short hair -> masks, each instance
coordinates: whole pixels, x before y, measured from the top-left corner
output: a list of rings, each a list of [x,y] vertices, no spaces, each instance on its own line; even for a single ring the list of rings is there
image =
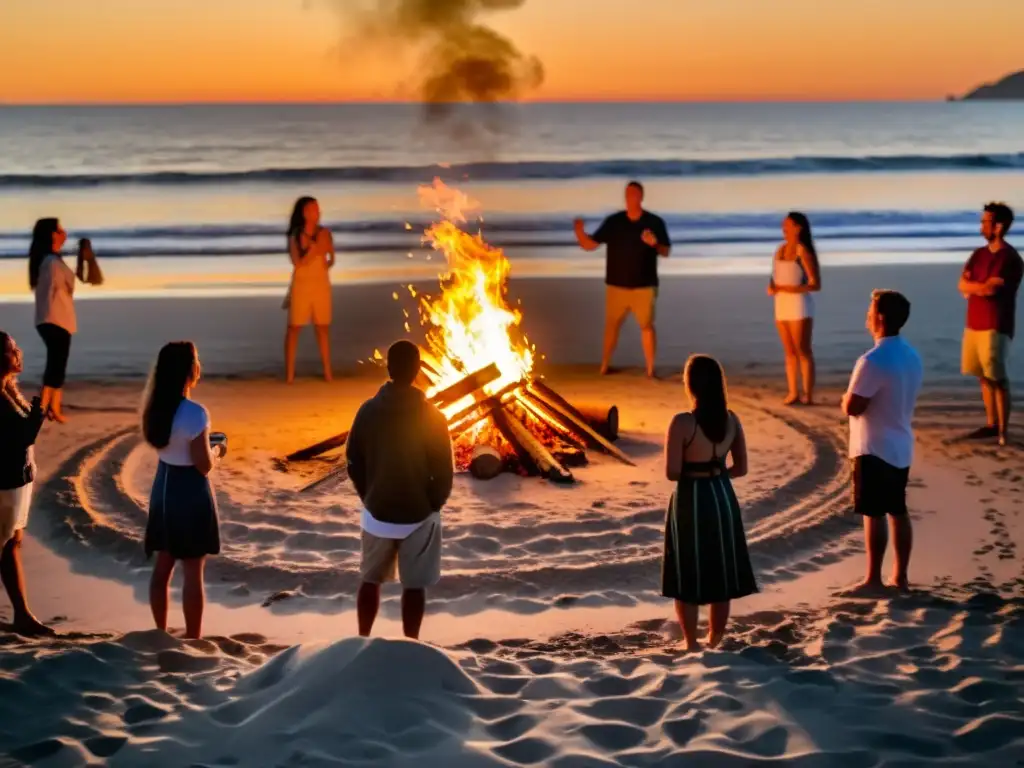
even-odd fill
[[[644,187],[642,183],[636,180],[632,180],[627,183],[626,188],[628,189],[631,187],[636,188],[640,193],[642,197],[645,192]]]
[[[908,299],[901,293],[893,290],[883,289],[877,289],[872,292],[872,299],[875,305],[875,310],[882,318],[884,328],[887,334],[898,334],[909,319],[911,305]]]
[[[984,212],[992,214],[994,223],[1003,225],[1003,234],[1008,233],[1014,221],[1014,214],[1011,208],[1003,202],[990,202],[984,206]]]
[[[418,347],[408,340],[398,340],[390,346],[387,353],[387,367],[390,379],[398,384],[411,385],[418,375],[420,368],[420,353]]]

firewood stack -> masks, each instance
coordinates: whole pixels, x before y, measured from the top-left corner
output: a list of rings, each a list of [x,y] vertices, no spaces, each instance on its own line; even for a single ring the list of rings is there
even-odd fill
[[[586,449],[598,450],[628,465],[634,465],[631,459],[611,442],[618,436],[618,411],[616,407],[575,407],[542,381],[527,377],[489,395],[483,390],[502,376],[496,364],[492,364],[469,374],[431,397],[431,403],[443,410],[471,397],[473,401],[448,419],[457,468],[467,470],[479,479],[490,479],[505,471],[543,477],[555,483],[574,483],[571,467],[586,465]],[[305,461],[344,445],[348,435],[347,431],[287,456],[288,462]],[[423,351],[420,382],[426,389],[441,377],[430,354]],[[309,489],[344,471],[340,466],[304,488]]]

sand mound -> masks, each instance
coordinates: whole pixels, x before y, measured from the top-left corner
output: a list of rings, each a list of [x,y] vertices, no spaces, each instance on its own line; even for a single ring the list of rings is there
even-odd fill
[[[730,651],[681,656],[670,636],[652,627],[633,627],[610,637],[567,636],[542,643],[490,643],[488,653],[471,651],[483,641],[449,651],[404,641],[346,639],[329,645],[276,649],[249,637],[185,643],[152,632],[92,640],[62,640],[23,644],[5,637],[4,674],[0,680],[0,748],[16,760],[42,766],[106,762],[111,766],[203,764],[261,766],[306,765],[594,766],[727,765],[872,766],[882,764],[1011,765],[1024,754],[1024,714],[1019,693],[1024,680],[1024,600],[964,592],[942,596],[917,595],[886,603],[840,601],[824,609],[755,617],[737,625]],[[1024,583],[1003,585],[1019,592]]]

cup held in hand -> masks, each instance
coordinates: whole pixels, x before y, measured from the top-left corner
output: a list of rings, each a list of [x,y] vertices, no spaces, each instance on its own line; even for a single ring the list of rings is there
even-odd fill
[[[211,432],[209,439],[212,451],[220,458],[222,458],[226,455],[228,448],[228,439],[226,434],[221,432]]]

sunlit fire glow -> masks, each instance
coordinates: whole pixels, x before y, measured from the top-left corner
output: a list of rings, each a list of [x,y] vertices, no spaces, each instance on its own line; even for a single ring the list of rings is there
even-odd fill
[[[521,312],[508,306],[506,289],[511,265],[502,250],[488,244],[480,233],[472,234],[462,228],[479,209],[479,205],[461,192],[436,179],[432,185],[419,188],[420,202],[436,211],[442,217],[425,231],[424,242],[445,256],[448,271],[441,276],[439,296],[419,298],[420,320],[426,329],[426,344],[440,375],[428,392],[429,396],[456,383],[466,375],[495,363],[502,375],[483,389],[484,395],[493,395],[507,386],[528,377],[534,366],[534,349],[520,330]],[[474,404],[474,397],[469,396],[443,409],[449,418]]]

